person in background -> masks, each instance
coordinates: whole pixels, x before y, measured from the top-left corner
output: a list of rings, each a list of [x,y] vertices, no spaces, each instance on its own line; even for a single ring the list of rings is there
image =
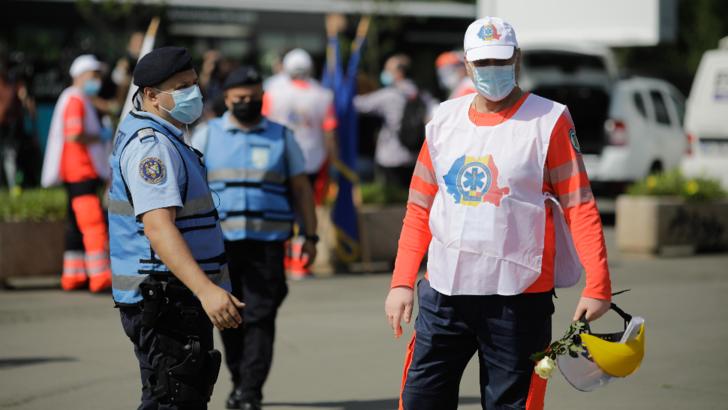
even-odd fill
[[[409,77],[411,62],[410,58],[403,54],[395,54],[387,59],[380,75],[380,82],[383,87],[378,90],[367,94],[357,95],[354,99],[354,108],[361,114],[371,114],[382,118],[383,123],[379,131],[375,151],[376,172],[379,178],[385,185],[402,188],[407,188],[417,155],[404,146],[400,139],[400,132],[402,128],[405,110],[409,100],[421,99],[429,112],[434,104],[434,100],[426,93],[422,93]],[[423,113],[422,117],[417,120],[423,129],[427,119],[427,114]]]
[[[473,83],[467,73],[462,52],[456,51],[447,51],[440,54],[436,60],[435,64],[437,72],[438,81],[441,87],[449,93],[448,100],[466,95],[476,93]]]
[[[111,285],[111,274],[108,250],[108,236],[106,222],[98,192],[109,177],[109,168],[106,145],[111,138],[111,131],[101,126],[97,112],[91,100],[100,91],[102,63],[91,54],[78,56],[71,65],[69,72],[73,80],[72,85],[63,91],[58,100],[52,117],[42,174],[42,186],[47,187],[62,181],[68,196],[68,219],[61,285],[64,290],[80,289],[87,286],[93,293],[107,290]]]
[[[284,268],[284,242],[291,237],[294,213],[299,215],[305,237],[303,248],[310,266],[316,255],[316,217],[312,191],[304,166],[304,157],[291,131],[283,125],[267,120],[261,113],[263,92],[261,75],[252,67],[241,67],[230,74],[223,86],[227,111],[222,117],[214,119],[196,131],[192,141],[193,146],[203,153],[203,159],[208,171],[209,186],[219,198],[218,210],[225,240],[225,247],[229,260],[233,296],[246,301],[246,308],[243,314],[245,326],[222,331],[227,366],[230,372],[234,388],[227,401],[227,409],[261,410],[262,389],[271,368],[277,311],[288,292]]]
[[[20,127],[22,127],[22,105],[18,95],[18,89],[16,83],[11,80],[6,63],[2,62],[0,65],[0,186],[4,185],[11,190],[16,185],[17,158],[19,143]]]

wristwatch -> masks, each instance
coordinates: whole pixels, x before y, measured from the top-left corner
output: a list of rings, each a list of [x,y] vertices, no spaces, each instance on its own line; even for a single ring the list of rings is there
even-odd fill
[[[316,244],[318,243],[320,239],[318,235],[317,234],[314,234],[310,235],[304,235],[304,237],[306,241],[310,241]]]

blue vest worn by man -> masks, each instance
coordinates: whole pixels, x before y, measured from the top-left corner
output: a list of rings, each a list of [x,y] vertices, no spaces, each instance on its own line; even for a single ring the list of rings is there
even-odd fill
[[[150,275],[159,278],[172,277],[172,273],[153,250],[144,232],[144,225],[135,215],[130,191],[122,173],[124,166],[121,162],[122,153],[135,138],[167,138],[179,153],[185,171],[177,182],[181,188],[183,207],[177,210],[175,224],[181,233],[197,263],[214,283],[229,290],[229,279],[222,235],[216,210],[206,180],[206,172],[198,152],[184,143],[175,133],[146,113],[133,112],[126,116],[120,125],[110,160],[112,171],[112,181],[109,193],[109,211],[110,253],[113,277],[112,282],[113,299],[119,304],[135,304],[142,300],[138,285]]]
[[[203,158],[208,170],[209,187],[220,197],[219,211],[225,240],[233,241],[246,239],[264,241],[283,241],[291,236],[294,217],[292,209],[288,184],[289,172],[286,157],[286,128],[278,123],[264,120],[254,129],[248,132],[228,126],[228,115],[209,121],[206,146]]]

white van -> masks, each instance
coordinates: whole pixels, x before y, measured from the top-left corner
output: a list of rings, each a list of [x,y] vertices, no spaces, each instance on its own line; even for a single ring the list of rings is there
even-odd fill
[[[693,82],[687,106],[685,129],[688,135],[690,146],[687,154],[682,162],[681,167],[685,175],[694,177],[703,176],[719,179],[724,188],[728,190],[728,36],[722,40],[720,49],[708,51],[703,54],[700,64]]]
[[[590,180],[597,184],[623,186],[628,183],[641,179],[652,173],[677,168],[687,146],[687,140],[683,128],[683,121],[685,108],[684,97],[674,86],[662,80],[643,77],[634,77],[617,81],[613,89],[607,118],[604,124],[604,143],[600,152],[584,152],[584,160]]]

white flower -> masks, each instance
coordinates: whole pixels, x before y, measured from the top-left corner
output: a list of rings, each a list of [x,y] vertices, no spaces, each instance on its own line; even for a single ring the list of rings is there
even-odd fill
[[[543,379],[548,379],[555,368],[556,364],[554,360],[550,356],[546,356],[539,361],[535,367],[534,371]]]

